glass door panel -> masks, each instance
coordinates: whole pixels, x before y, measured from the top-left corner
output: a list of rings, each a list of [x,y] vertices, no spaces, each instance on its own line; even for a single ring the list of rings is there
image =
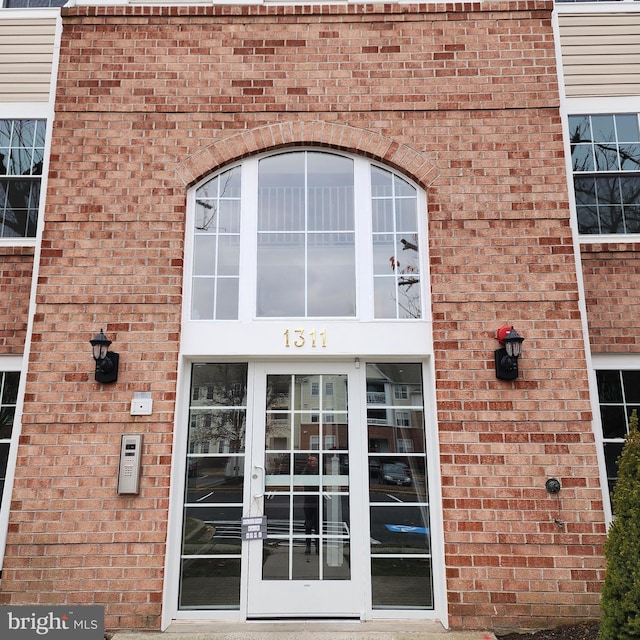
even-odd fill
[[[203,364],[197,363],[192,366],[192,378],[187,443],[187,452],[179,590],[179,608],[183,610],[196,609],[231,610],[240,608],[242,547],[240,529],[243,507],[247,403],[247,378],[248,368],[246,364]]]
[[[250,543],[249,615],[274,616],[360,615],[361,603],[353,586],[363,573],[355,571],[351,543],[353,534],[349,446],[350,442],[349,398],[351,391],[349,373],[331,370],[317,372],[317,365],[312,373],[301,371],[286,374],[265,372],[264,433],[252,450],[256,470],[264,470],[264,486],[252,487],[252,495],[261,497],[262,505],[254,505],[255,512],[267,516],[267,539]],[[251,475],[259,481],[260,472]]]
[[[425,446],[425,432],[422,369],[419,363],[366,363],[366,402],[367,422],[372,606],[374,610],[395,609],[433,609],[433,588],[430,509],[428,494]]]

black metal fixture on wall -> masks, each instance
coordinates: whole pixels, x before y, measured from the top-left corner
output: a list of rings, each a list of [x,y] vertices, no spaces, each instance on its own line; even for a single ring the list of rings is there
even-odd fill
[[[546,491],[550,494],[558,494],[561,489],[561,484],[559,480],[555,478],[550,478],[545,482],[545,487]]]
[[[93,356],[96,364],[95,369],[95,380],[102,383],[111,383],[117,381],[118,374],[119,354],[108,350],[112,342],[104,335],[102,328],[93,340],[89,340],[92,346]]]
[[[517,333],[512,325],[511,327],[501,327],[497,332],[497,338],[503,348],[495,350],[495,364],[496,378],[504,380],[515,380],[518,376],[518,360],[521,354],[522,344],[524,338]]]

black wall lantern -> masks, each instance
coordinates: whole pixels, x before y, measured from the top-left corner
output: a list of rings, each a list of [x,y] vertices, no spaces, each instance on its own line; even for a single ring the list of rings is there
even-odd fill
[[[518,378],[518,359],[521,354],[521,346],[524,338],[517,333],[512,325],[511,327],[501,327],[497,333],[497,339],[505,347],[495,350],[495,362],[496,378],[504,380],[512,380]]]
[[[107,350],[112,343],[104,334],[102,328],[94,339],[90,340],[93,352],[93,357],[96,363],[95,370],[95,380],[102,383],[107,383],[116,382],[118,374],[119,354]]]

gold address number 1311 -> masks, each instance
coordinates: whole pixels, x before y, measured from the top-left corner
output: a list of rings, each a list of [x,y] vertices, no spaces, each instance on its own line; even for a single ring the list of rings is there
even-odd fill
[[[297,328],[292,330],[288,329],[284,330],[285,347],[288,348],[292,347],[301,348],[306,345],[312,348],[320,347],[325,348],[326,346],[326,328],[319,331],[315,329],[310,330],[307,334],[304,328]]]

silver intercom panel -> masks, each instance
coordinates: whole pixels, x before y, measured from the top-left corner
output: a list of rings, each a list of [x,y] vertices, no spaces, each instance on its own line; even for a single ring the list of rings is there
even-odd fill
[[[139,494],[139,489],[142,447],[143,434],[136,434],[132,435],[123,435],[121,442],[120,459],[117,494]]]

